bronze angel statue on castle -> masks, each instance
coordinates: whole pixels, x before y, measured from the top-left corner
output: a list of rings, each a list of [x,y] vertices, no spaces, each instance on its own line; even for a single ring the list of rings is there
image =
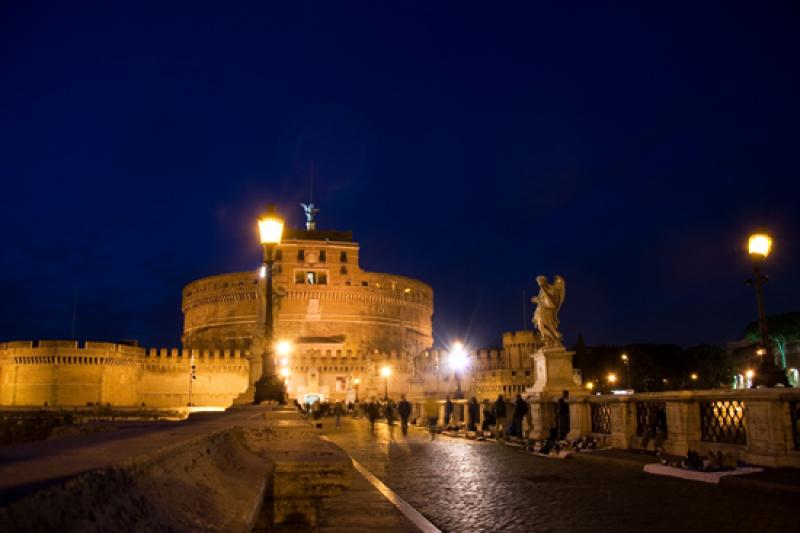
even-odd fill
[[[555,275],[553,284],[549,284],[546,276],[540,275],[535,279],[540,288],[539,294],[530,300],[536,305],[532,321],[539,334],[540,339],[544,347],[561,347],[563,336],[558,330],[559,323],[558,315],[565,296],[565,282],[562,276]]]

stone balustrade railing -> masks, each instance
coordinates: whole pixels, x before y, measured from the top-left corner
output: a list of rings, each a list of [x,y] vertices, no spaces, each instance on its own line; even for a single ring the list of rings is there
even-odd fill
[[[747,463],[771,467],[782,466],[800,467],[800,389],[770,389],[683,391],[659,393],[639,393],[625,396],[593,395],[569,399],[570,425],[569,440],[587,436],[606,437],[614,448],[652,448],[657,440],[665,452],[676,455],[685,455],[690,449],[702,454],[719,450]],[[534,432],[540,436],[548,434],[550,427],[557,425],[556,396],[549,398],[539,398],[530,400],[534,421]]]

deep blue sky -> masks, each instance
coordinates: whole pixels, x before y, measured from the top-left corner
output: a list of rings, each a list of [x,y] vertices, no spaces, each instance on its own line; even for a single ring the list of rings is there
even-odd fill
[[[522,327],[522,290],[530,297],[536,274],[563,274],[568,285],[561,323],[570,344],[581,331],[587,343],[724,341],[738,338],[755,313],[754,293],[741,282],[750,274],[742,246],[749,230],[764,225],[777,236],[766,295],[770,313],[800,309],[800,31],[797,2],[722,3],[603,8],[594,4],[466,2],[269,3],[217,2],[16,2],[0,3],[0,291],[0,339],[70,338],[73,291],[77,288],[79,339],[138,339],[147,345],[179,345],[181,286],[199,276],[255,268],[260,260],[253,219],[268,201],[278,204],[293,225],[300,225],[312,165],[315,170],[320,227],[352,230],[362,245],[362,267],[421,278],[435,288],[434,330],[440,343],[461,335],[474,345],[498,345],[501,331]]]

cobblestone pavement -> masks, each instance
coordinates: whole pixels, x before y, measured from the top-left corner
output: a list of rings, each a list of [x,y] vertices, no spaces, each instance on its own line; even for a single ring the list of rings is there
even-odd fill
[[[717,533],[744,532],[800,531],[800,512],[796,495],[766,493],[650,475],[637,470],[568,460],[549,459],[526,454],[501,444],[440,437],[432,442],[426,432],[413,428],[405,439],[397,427],[392,441],[385,425],[378,425],[375,436],[370,435],[365,421],[347,419],[339,430],[325,420],[324,429],[326,434],[443,531],[621,532],[710,531]]]

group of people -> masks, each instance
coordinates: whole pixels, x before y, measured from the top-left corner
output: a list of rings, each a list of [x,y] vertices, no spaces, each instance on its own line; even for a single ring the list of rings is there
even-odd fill
[[[474,395],[467,403],[465,416],[467,431],[492,434],[497,439],[512,437],[527,438],[533,426],[531,413],[527,402],[517,393],[514,403],[508,402],[501,393],[493,403],[485,399],[481,405]],[[357,418],[363,416],[368,420],[371,434],[375,432],[375,423],[381,419],[385,419],[389,430],[390,437],[394,438],[395,426],[400,423],[402,434],[407,435],[409,421],[413,411],[412,404],[407,400],[405,395],[401,395],[401,400],[397,402],[390,398],[380,401],[374,397],[366,402],[314,402],[304,406],[295,401],[296,407],[316,420],[323,416],[330,415],[335,416],[335,424],[337,428],[341,426],[341,417],[347,415]],[[556,407],[556,424],[551,431],[553,440],[563,439],[569,431],[569,419],[568,394],[565,390]],[[423,404],[423,415],[427,423],[431,438],[434,439],[439,429],[440,403],[435,397],[428,397]],[[454,419],[455,405],[448,394],[444,402],[443,425],[447,429]]]
[[[532,427],[532,420],[528,404],[518,393],[514,403],[510,405],[501,393],[494,403],[484,399],[482,406],[474,395],[468,402],[466,408],[466,425],[467,431],[477,432],[479,426],[482,433],[492,433],[496,438],[513,437],[523,437],[523,421],[527,421],[528,432]],[[435,432],[439,418],[439,409],[438,402],[432,398],[426,402],[426,415],[432,438],[435,438]],[[443,424],[445,428],[449,427],[452,420],[455,406],[448,395],[444,403]],[[511,415],[511,420],[509,425],[509,411]]]

